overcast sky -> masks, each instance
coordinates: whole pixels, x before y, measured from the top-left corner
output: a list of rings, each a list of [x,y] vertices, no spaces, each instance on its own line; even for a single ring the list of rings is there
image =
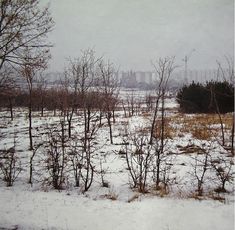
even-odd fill
[[[55,71],[62,71],[68,57],[77,57],[81,54],[81,50],[88,48],[94,48],[98,56],[103,55],[122,70],[152,70],[150,62],[153,59],[166,56],[176,56],[177,64],[183,65],[182,59],[194,49],[188,63],[189,68],[194,69],[203,69],[214,68],[216,59],[222,59],[224,55],[233,55],[234,31],[234,9],[233,0],[43,0],[43,2],[50,2],[50,9],[53,18],[56,24],[54,30],[49,36],[50,41],[55,45],[51,50],[52,54],[52,59],[50,62],[50,70]]]

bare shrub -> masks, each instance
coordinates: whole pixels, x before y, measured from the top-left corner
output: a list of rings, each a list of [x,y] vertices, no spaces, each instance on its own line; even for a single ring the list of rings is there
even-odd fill
[[[172,158],[173,157],[169,155],[167,150],[166,148],[167,140],[163,140],[165,141],[163,142],[160,140],[155,140],[153,144],[154,157],[153,160],[153,180],[155,184],[155,188],[160,191],[168,191],[168,187],[170,182],[170,171],[173,164],[171,162]]]
[[[234,174],[232,169],[233,161],[232,159],[227,159],[223,157],[218,157],[215,159],[211,158],[210,162],[213,169],[214,170],[219,181],[219,186],[214,190],[219,193],[222,192],[227,192],[226,188],[225,187],[226,183],[231,183],[233,179],[233,174]]]
[[[82,153],[81,147],[77,139],[73,139],[70,144],[69,152],[68,153],[68,157],[71,163],[73,175],[74,175],[75,185],[77,187],[81,186],[80,185],[81,175],[83,165],[84,157]]]
[[[148,139],[145,135],[136,134],[136,135],[125,140],[124,139],[125,146],[122,150],[126,155],[126,161],[128,170],[131,177],[132,183],[132,187],[137,188],[140,192],[144,193],[147,191],[148,181],[148,174],[150,173],[150,169],[153,155],[152,154],[151,149],[151,145],[148,144]]]
[[[105,154],[101,154],[99,161],[100,159],[100,171],[98,173],[100,174],[101,178],[102,187],[107,187],[108,189],[109,185],[108,181],[105,180],[105,176],[108,170],[108,168],[104,168],[104,165],[103,164],[106,157],[107,153]]]
[[[39,144],[35,144],[32,151],[32,155],[30,156],[29,167],[29,179],[28,183],[32,185],[33,183],[33,179],[34,163],[34,159],[36,154],[39,149],[43,144],[41,143],[37,143]]]
[[[101,197],[112,200],[114,201],[118,199],[118,195],[116,191],[115,191],[113,187],[111,188],[110,188],[108,193],[102,196]]]
[[[205,181],[206,175],[207,172],[210,167],[210,161],[209,156],[210,158],[209,150],[210,152],[210,145],[206,150],[205,148],[205,152],[202,156],[201,153],[199,156],[198,153],[195,157],[191,157],[194,159],[194,163],[192,165],[193,171],[191,174],[196,180],[197,184],[197,188],[196,191],[198,196],[202,196],[203,194],[203,186]]]
[[[139,194],[134,194],[133,196],[129,198],[127,202],[129,203],[133,202],[133,201],[138,199],[139,198]]]
[[[168,87],[168,82],[172,74],[172,73],[176,67],[174,64],[174,57],[172,58],[160,58],[152,65],[154,66],[157,77],[156,93],[156,97],[155,97],[153,117],[152,119],[151,126],[150,138],[149,143],[152,144],[155,137],[154,136],[154,132],[156,131],[157,127],[158,112],[160,111],[161,131],[161,136],[164,134],[165,130],[164,131],[165,125],[165,100]]]
[[[47,184],[51,185],[56,189],[62,189],[65,184],[66,175],[65,174],[65,170],[68,159],[67,157],[66,146],[67,138],[65,134],[64,120],[63,122],[62,120],[60,124],[62,129],[58,130],[57,128],[49,127],[48,134],[47,138],[48,138],[45,148],[46,159],[45,160],[46,165],[46,169],[49,175],[47,176],[46,180]]]
[[[93,182],[94,174],[98,171],[96,170],[95,169],[94,156],[97,150],[96,134],[98,130],[99,126],[96,122],[92,123],[90,129],[89,127],[89,132],[84,133],[84,132],[79,133],[75,133],[74,138],[73,136],[70,140],[67,150],[68,164],[69,171],[72,171],[75,182],[75,186],[81,188],[83,193],[84,192],[88,191],[91,186]],[[105,173],[103,172],[99,172],[100,174]]]
[[[101,93],[103,96],[102,101],[103,99],[103,111],[105,114],[109,128],[110,143],[113,144],[113,137],[112,122],[111,120],[113,116],[113,124],[115,121],[115,114],[114,116],[115,107],[117,106],[119,89],[118,91],[118,81],[115,75],[115,69],[112,63],[106,63],[102,60],[101,60],[98,65],[98,70],[99,70],[98,74],[100,75],[100,79],[98,79],[100,85],[100,89]]]
[[[17,157],[16,146],[16,140],[14,140],[14,146],[10,148],[3,150],[0,151],[0,168],[3,179],[6,183],[7,186],[13,186],[14,181],[15,181],[21,172],[22,171],[21,162],[18,156]]]

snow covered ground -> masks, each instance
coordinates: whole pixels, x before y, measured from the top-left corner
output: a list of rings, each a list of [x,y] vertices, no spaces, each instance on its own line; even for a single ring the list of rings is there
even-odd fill
[[[216,201],[209,200],[203,201],[199,201],[191,199],[185,200],[154,197],[142,197],[135,201],[130,203],[119,201],[113,201],[105,199],[101,199],[95,200],[83,195],[72,194],[68,195],[64,192],[58,192],[52,191],[48,192],[32,191],[26,190],[20,191],[14,188],[0,188],[0,202],[1,206],[0,213],[0,221],[1,227],[14,229],[14,226],[18,226],[18,229],[73,229],[104,230],[108,229],[117,230],[131,230],[135,229],[146,230],[158,229],[163,230],[182,230],[186,229],[195,230],[232,230],[234,225],[233,220],[234,208],[232,203],[226,204]]]
[[[184,148],[189,146],[200,147],[206,145],[203,141],[194,139],[191,134],[177,131],[177,135],[168,140],[167,147],[172,165],[170,172],[170,192],[162,197],[153,193],[141,194],[129,187],[130,178],[128,172],[125,158],[119,154],[121,147],[122,137],[125,132],[123,124],[130,130],[138,130],[149,125],[150,116],[141,114],[125,118],[122,111],[117,112],[117,116],[113,134],[114,138],[114,145],[109,145],[109,136],[107,124],[98,131],[97,140],[98,150],[94,158],[99,162],[101,154],[106,154],[102,159],[104,168],[106,172],[104,177],[110,186],[102,188],[100,175],[95,175],[94,182],[89,191],[84,194],[73,185],[72,176],[68,177],[69,181],[65,190],[56,191],[49,187],[45,187],[42,183],[36,180],[38,175],[34,174],[35,179],[32,187],[27,183],[29,171],[26,166],[32,153],[28,150],[29,144],[27,130],[27,110],[17,108],[15,121],[11,121],[7,116],[7,112],[1,112],[1,134],[0,145],[2,149],[11,147],[15,136],[17,141],[17,149],[24,168],[12,187],[5,187],[5,183],[1,179],[0,184],[0,229],[73,229],[104,230],[118,229],[129,230],[136,229],[183,230],[205,230],[232,230],[234,226],[234,207],[233,184],[226,182],[226,187],[229,193],[217,194],[211,192],[219,185],[215,175],[211,171],[206,177],[204,190],[206,195],[198,199],[194,199],[195,187],[195,179],[192,175],[195,152],[184,153]],[[43,137],[42,131],[49,124],[55,124],[59,122],[59,117],[53,117],[51,112],[49,117],[40,117],[35,111],[33,121],[33,133],[35,139]],[[214,143],[209,147],[213,153],[213,157],[220,157],[231,160],[227,153],[218,143]],[[167,99],[168,116],[175,114],[177,106],[174,100]],[[73,121],[73,131],[80,129],[81,122],[76,116]],[[42,165],[37,165],[35,171],[41,171]],[[180,130],[181,124],[173,124]],[[203,153],[197,157],[203,157]]]

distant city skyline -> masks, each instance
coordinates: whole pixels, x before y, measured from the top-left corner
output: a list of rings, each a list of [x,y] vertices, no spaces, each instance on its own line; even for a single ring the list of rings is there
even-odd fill
[[[185,68],[183,60],[194,48],[195,50],[188,61],[188,69],[211,69],[216,67],[216,59],[222,60],[224,55],[229,55],[233,57],[234,47],[234,4],[233,0],[182,0],[175,1],[155,0],[69,0],[42,0],[42,4],[50,3],[50,8],[55,24],[54,30],[47,38],[55,45],[51,50],[52,55],[49,71],[62,71],[66,64],[66,58],[70,57],[74,58],[81,55],[81,50],[88,48],[94,48],[98,56],[103,56],[107,59],[110,59],[119,70],[149,71],[153,69],[151,65],[151,60],[166,56],[176,56],[176,63],[181,69]]]
[[[187,81],[185,81],[184,70],[177,70],[173,72],[169,80],[169,87],[174,87],[178,88],[185,84],[188,84],[194,82],[206,83],[207,81],[214,80],[224,80],[222,74],[216,69],[208,69],[206,70],[188,70],[188,74]],[[155,84],[158,78],[156,75],[156,72],[152,71],[116,71],[115,75],[119,82],[122,87],[132,88],[151,89]],[[63,72],[49,72],[45,74],[46,80],[52,84],[60,84],[61,80],[65,77]],[[227,73],[229,72],[224,72]]]

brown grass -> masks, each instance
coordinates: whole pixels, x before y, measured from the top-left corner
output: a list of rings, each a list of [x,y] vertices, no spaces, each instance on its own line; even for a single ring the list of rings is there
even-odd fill
[[[193,145],[182,146],[178,145],[177,147],[181,152],[183,154],[188,154],[193,153],[202,154],[206,153],[204,152],[206,151],[199,146],[192,144]]]
[[[173,125],[173,120],[170,118],[166,118],[164,123],[165,127],[164,134],[165,132],[165,138],[173,139],[177,134],[177,130],[176,129]],[[161,133],[160,132],[161,128],[161,124],[160,120],[157,120],[156,123],[156,129],[154,133],[154,136],[158,138],[160,138]]]
[[[169,186],[163,183],[160,183],[156,188],[156,185],[152,185],[154,186],[150,187],[149,192],[150,194],[162,197],[167,196],[170,192],[170,188],[168,187]]]
[[[178,113],[173,116],[167,119],[166,122],[166,136],[170,138],[172,138],[175,136],[183,137],[184,133],[191,133],[194,138],[202,140],[209,140],[214,137],[218,135],[219,132],[220,134],[220,120],[218,115],[216,114],[189,114],[191,115],[180,113]],[[233,115],[231,114],[223,114],[225,115],[221,115],[222,119],[222,121],[224,124],[224,130],[230,130],[232,129],[232,125]],[[176,129],[173,125],[174,125],[180,128]]]
[[[139,198],[139,194],[135,194],[130,198],[129,198],[127,202],[130,203],[135,200]]]
[[[215,137],[222,134],[221,133],[220,120],[218,114],[186,114],[177,112],[170,115],[170,116],[165,118],[165,138],[172,139],[176,137],[184,137],[184,135],[188,133],[192,135],[193,138],[201,140],[210,140]],[[231,112],[227,114],[221,114],[222,121],[224,125],[224,132],[228,131],[232,129],[233,116]],[[156,122],[156,127],[155,131],[154,136],[160,138],[161,122],[159,119]],[[145,133],[150,131],[150,126],[144,129],[146,130],[140,130]],[[147,119],[149,119],[149,113],[143,113],[143,116]]]
[[[115,193],[112,192],[101,196],[103,198],[109,199],[114,201],[118,199],[118,195]]]

